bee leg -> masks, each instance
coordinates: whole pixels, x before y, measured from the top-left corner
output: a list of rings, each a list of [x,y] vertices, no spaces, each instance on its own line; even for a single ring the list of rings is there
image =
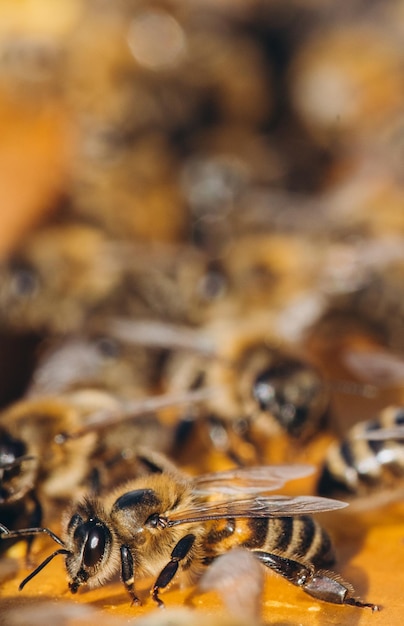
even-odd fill
[[[132,555],[128,546],[123,545],[120,547],[121,559],[121,574],[124,585],[131,598],[132,604],[140,605],[141,603],[140,599],[136,595],[134,587],[134,574],[133,559]]]
[[[370,608],[374,611],[380,610],[378,606],[371,603],[364,603],[354,597],[354,591],[351,585],[345,582],[336,574],[330,571],[324,570],[317,570],[312,566],[284,557],[270,553],[258,551],[253,552],[263,564],[278,573],[291,583],[302,588],[307,594],[320,600],[332,603],[350,605],[365,608]]]
[[[311,580],[314,574],[314,567],[299,562],[291,559],[270,553],[259,551],[253,551],[253,554],[267,567],[273,570],[282,576],[294,585],[302,587],[306,584],[306,581]]]
[[[322,600],[339,604],[351,605],[362,608],[371,608],[373,612],[380,610],[380,606],[370,603],[365,603],[354,596],[354,588],[332,571],[322,570],[318,570],[313,575],[311,579],[306,581],[302,587],[305,592],[314,597]]]
[[[171,559],[159,574],[152,588],[152,597],[159,607],[163,607],[165,605],[159,596],[159,590],[166,587],[171,582],[177,571],[179,566],[179,562],[187,556],[195,541],[195,535],[189,534],[178,541],[171,554]]]

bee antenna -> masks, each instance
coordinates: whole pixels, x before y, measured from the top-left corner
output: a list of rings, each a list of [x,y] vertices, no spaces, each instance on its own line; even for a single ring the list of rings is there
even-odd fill
[[[37,575],[41,570],[45,568],[54,557],[60,554],[67,555],[71,554],[70,550],[64,549],[59,549],[54,552],[50,555],[34,570],[20,583],[19,587],[19,591],[21,591],[29,581]]]
[[[0,539],[6,539],[19,538],[29,536],[33,536],[41,533],[45,533],[61,546],[66,547],[62,539],[61,539],[54,533],[49,529],[40,527],[23,529],[15,530],[9,530],[7,527],[0,523]]]

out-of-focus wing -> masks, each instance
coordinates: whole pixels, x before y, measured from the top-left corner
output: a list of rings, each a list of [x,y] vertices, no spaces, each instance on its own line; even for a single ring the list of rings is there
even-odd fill
[[[236,468],[226,471],[202,475],[194,479],[193,491],[199,494],[209,494],[213,493],[222,494],[226,496],[245,494],[245,495],[252,494],[265,493],[281,487],[288,481],[304,477],[313,473],[313,467],[309,465],[299,464],[294,465],[290,464],[286,465],[277,465],[261,466],[246,468]]]

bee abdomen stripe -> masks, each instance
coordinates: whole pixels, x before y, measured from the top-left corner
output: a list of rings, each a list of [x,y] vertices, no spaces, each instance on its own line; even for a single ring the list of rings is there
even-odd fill
[[[309,555],[313,545],[313,541],[316,537],[316,525],[313,519],[308,516],[304,516],[304,517],[296,519],[295,523],[294,550],[296,554],[304,556]]]
[[[292,518],[288,517],[282,518],[269,518],[269,524],[267,542],[267,546],[274,550],[281,552],[286,552],[288,549],[291,543],[293,535],[293,526],[294,522]]]
[[[269,520],[268,518],[260,518],[256,519],[251,519],[248,521],[248,525],[251,531],[250,538],[243,542],[243,546],[250,549],[263,547],[266,544],[268,532]]]

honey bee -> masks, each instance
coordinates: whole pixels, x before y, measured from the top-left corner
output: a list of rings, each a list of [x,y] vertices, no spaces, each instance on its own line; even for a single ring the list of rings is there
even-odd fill
[[[174,348],[168,357],[162,375],[162,385],[166,392],[174,394],[187,390],[208,389],[215,390],[206,402],[198,405],[197,413],[215,425],[211,430],[211,437],[215,445],[226,448],[230,444],[226,433],[233,429],[235,433],[249,439],[252,428],[269,436],[283,432],[300,441],[306,440],[319,430],[326,421],[329,409],[329,389],[316,366],[292,349],[277,345],[268,331],[269,317],[246,323],[232,320],[226,328],[224,324],[212,324],[199,329],[192,329],[151,322],[134,322],[118,318],[110,320],[107,328],[111,335],[125,341],[164,345]]]
[[[20,248],[1,267],[2,277],[0,295],[1,315],[4,323],[16,330],[29,330],[39,332],[66,332],[82,327],[89,311],[109,296],[114,287],[119,276],[119,269],[106,254],[105,245],[105,238],[101,232],[93,228],[76,224],[65,224],[44,227],[32,233]]]
[[[62,539],[47,528],[35,528],[12,531],[1,525],[2,539],[47,534],[60,546],[21,582],[20,590],[57,555],[64,555],[70,591],[75,594],[81,586],[95,587],[104,584],[120,568],[123,583],[132,603],[140,603],[135,586],[135,578],[147,575],[156,577],[151,590],[152,599],[161,607],[160,590],[168,586],[178,573],[189,583],[198,579],[208,565],[230,549],[239,546],[250,550],[260,562],[315,598],[333,603],[378,609],[376,605],[363,602],[356,598],[352,587],[327,568],[334,563],[335,558],[329,535],[309,514],[339,509],[345,506],[343,502],[312,496],[296,496],[268,495],[268,491],[279,488],[285,481],[308,474],[308,466],[275,466],[230,470],[191,479],[177,470],[166,470],[128,482],[104,498],[86,497],[64,516]]]
[[[176,323],[199,323],[205,319],[211,306],[225,289],[225,282],[204,254],[189,246],[173,246],[158,244],[147,246],[128,240],[111,239],[106,233],[92,226],[72,222],[59,224],[51,224],[32,233],[23,244],[0,268],[0,319],[5,326],[16,331],[59,334],[80,332],[96,320],[118,313],[137,318],[163,318]]]
[[[404,340],[401,322],[403,312],[403,282],[404,264],[402,256],[403,247],[401,237],[383,238],[378,247],[370,238],[365,241],[373,251],[377,263],[368,261],[359,265],[359,274],[361,278],[353,289],[343,290],[339,293],[332,294],[322,315],[317,321],[313,332],[328,334],[332,340],[333,336],[347,335],[351,329],[364,331],[387,350],[392,351],[399,355],[403,354]],[[362,372],[367,370],[362,366]]]
[[[382,410],[377,418],[359,422],[352,427],[341,441],[333,443],[329,449],[318,481],[317,490],[320,495],[359,496],[364,496],[377,493],[381,491],[385,492],[386,501],[402,496],[403,489],[397,489],[404,476],[404,408],[397,406],[391,406]]]

